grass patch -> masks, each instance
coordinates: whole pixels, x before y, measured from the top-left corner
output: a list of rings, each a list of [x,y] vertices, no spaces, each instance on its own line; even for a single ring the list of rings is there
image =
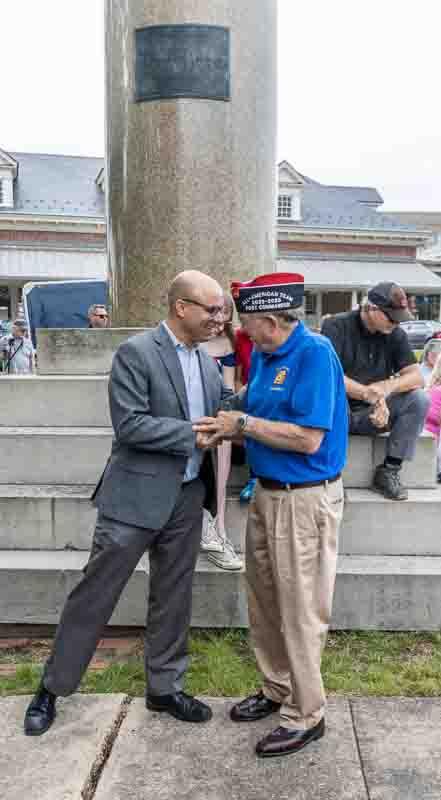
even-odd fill
[[[441,696],[441,634],[386,633],[374,632],[338,632],[330,634],[323,658],[322,669],[324,681],[329,694],[377,696]],[[213,696],[242,696],[250,693],[260,686],[260,679],[252,651],[249,646],[248,633],[244,631],[229,630],[225,631],[194,631],[191,638],[191,660],[186,681],[186,690],[194,694]],[[145,691],[143,659],[139,657],[132,657],[124,662],[114,662],[100,671],[88,671],[81,686],[81,691],[89,693],[123,693],[133,696],[143,696]],[[36,690],[41,674],[41,666],[27,652],[9,653],[2,654],[1,663],[17,666],[14,675],[0,675],[0,695],[29,694]]]

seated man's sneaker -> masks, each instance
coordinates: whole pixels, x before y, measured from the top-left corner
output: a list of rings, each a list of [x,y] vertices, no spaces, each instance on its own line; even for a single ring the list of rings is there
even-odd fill
[[[208,722],[212,717],[212,712],[209,706],[182,691],[166,695],[154,695],[147,692],[146,699],[146,706],[149,710],[168,713],[175,718],[182,721],[197,723],[201,723]]]
[[[259,741],[256,747],[256,754],[262,758],[275,757],[287,755],[298,752],[302,749],[310,742],[321,738],[325,732],[325,722],[323,718],[318,724],[311,728],[304,730],[290,729],[283,727],[279,727]]]
[[[51,726],[56,716],[55,704],[57,696],[46,690],[42,684],[28,707],[26,713],[24,721],[24,731],[27,736],[36,736],[44,734]]]
[[[240,493],[239,497],[240,503],[249,503],[254,496],[257,479],[252,477],[246,484]]]
[[[218,567],[228,571],[237,571],[241,570],[243,566],[243,562],[236,553],[233,546],[226,537],[222,544],[223,550],[220,552],[211,551],[206,553],[206,558]]]
[[[219,534],[216,521],[208,511],[204,510],[202,535],[200,548],[202,552],[207,553],[215,552],[218,553],[223,553],[223,542]]]
[[[402,485],[400,477],[400,470],[392,467],[386,467],[385,464],[377,466],[374,475],[372,488],[382,494],[386,498],[399,501],[408,499],[408,490]]]
[[[230,718],[236,722],[247,722],[260,720],[279,710],[282,705],[267,697],[261,690],[258,694],[250,696],[246,698],[232,707],[230,713]]]

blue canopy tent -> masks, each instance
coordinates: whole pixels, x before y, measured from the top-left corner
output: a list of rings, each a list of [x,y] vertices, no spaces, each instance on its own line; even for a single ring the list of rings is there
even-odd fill
[[[36,346],[36,328],[87,328],[89,324],[87,314],[88,308],[93,304],[107,305],[107,297],[108,285],[106,281],[86,280],[77,281],[58,281],[37,283],[31,282],[26,284],[23,289],[23,301],[25,314],[34,346]]]

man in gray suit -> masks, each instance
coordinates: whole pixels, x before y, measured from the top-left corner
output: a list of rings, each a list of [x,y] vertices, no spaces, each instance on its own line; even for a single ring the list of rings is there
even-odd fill
[[[26,712],[25,734],[40,735],[48,730],[54,720],[56,696],[68,696],[76,690],[123,590],[142,555],[148,550],[150,559],[149,604],[146,627],[145,658],[147,685],[146,705],[151,710],[164,711],[183,721],[204,722],[211,718],[211,708],[181,690],[187,662],[187,643],[191,614],[192,581],[200,544],[203,505],[207,498],[207,485],[214,485],[211,456],[206,448],[207,436],[193,433],[192,422],[205,416],[213,417],[233,392],[224,387],[215,363],[198,344],[211,338],[223,314],[223,292],[218,282],[198,271],[188,271],[177,276],[169,289],[169,317],[155,329],[134,337],[122,344],[114,357],[109,386],[110,408],[114,434],[111,456],[95,492],[98,515],[90,558],[83,578],[70,595],[63,610],[52,652],[45,667],[41,685]]]

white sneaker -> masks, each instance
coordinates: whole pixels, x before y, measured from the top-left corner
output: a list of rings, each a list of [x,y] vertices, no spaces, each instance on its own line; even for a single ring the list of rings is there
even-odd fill
[[[241,570],[243,566],[243,562],[236,553],[232,544],[228,539],[225,539],[223,543],[223,548],[222,552],[216,552],[212,551],[206,553],[206,558],[220,568],[229,571],[236,571]]]
[[[223,553],[224,548],[224,544],[220,536],[217,528],[216,521],[208,511],[204,510],[203,526],[202,533],[201,544],[200,548],[202,552],[207,553],[215,552],[216,553]]]

